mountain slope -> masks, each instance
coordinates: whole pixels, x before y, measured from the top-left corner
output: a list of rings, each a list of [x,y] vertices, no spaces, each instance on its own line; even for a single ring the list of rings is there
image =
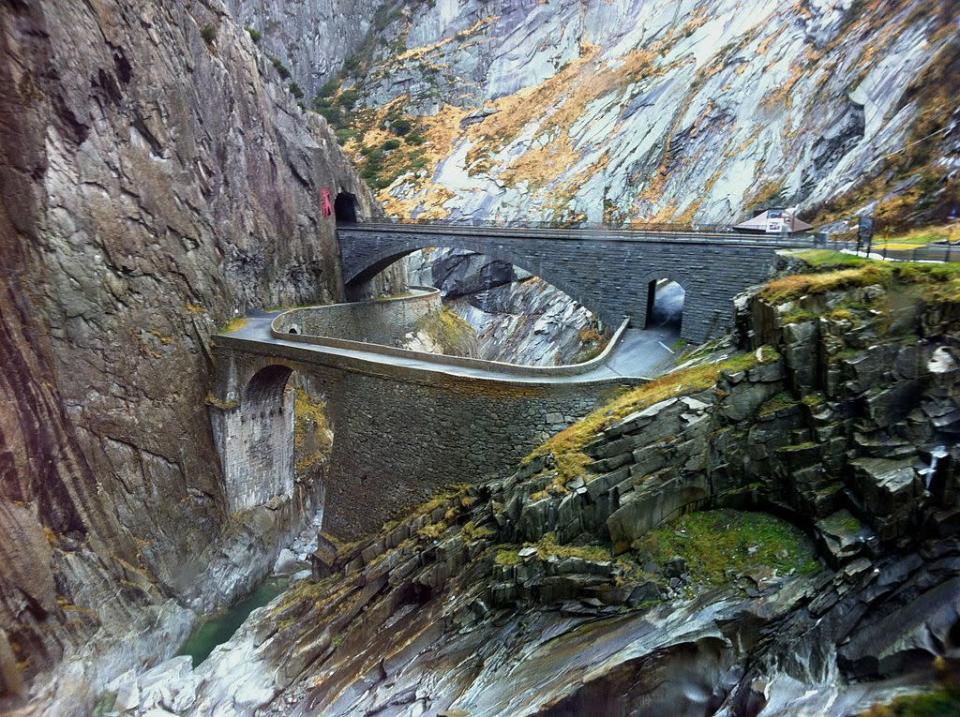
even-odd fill
[[[958,204],[956,172],[960,159],[955,101],[960,53],[956,4],[947,0],[805,0],[790,4],[719,0],[550,0],[546,2],[479,2],[475,0],[407,0],[384,3],[369,37],[313,105],[331,120],[389,210],[399,216],[430,218],[541,218],[559,221],[734,221],[749,209],[773,203],[796,205],[821,220],[885,197],[877,217],[893,226],[941,220]],[[301,45],[291,51],[299,63],[311,50]]]

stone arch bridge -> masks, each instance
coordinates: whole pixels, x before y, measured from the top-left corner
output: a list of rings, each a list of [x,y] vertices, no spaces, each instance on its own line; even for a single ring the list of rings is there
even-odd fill
[[[808,237],[774,237],[718,231],[569,229],[426,224],[339,223],[338,227],[343,279],[348,293],[356,292],[389,265],[411,252],[428,247],[444,247],[469,250],[510,263],[546,280],[601,317],[610,326],[616,326],[627,316],[633,326],[643,328],[653,300],[651,283],[666,277],[682,285],[685,295],[681,336],[697,344],[726,330],[732,317],[732,298],[749,286],[768,279],[776,262],[776,250],[812,246]]]
[[[324,488],[324,530],[348,539],[374,531],[396,511],[424,502],[445,486],[506,475],[531,448],[621,390],[644,380],[641,375],[631,375],[629,353],[646,353],[621,331],[618,343],[605,355],[569,374],[562,366],[538,369],[480,360],[426,354],[350,340],[300,334],[305,323],[290,311],[291,318],[269,314],[250,318],[242,329],[213,337],[214,380],[208,404],[231,513],[291,497],[294,492],[294,398],[287,386],[294,372],[309,376],[312,385],[327,397],[327,419],[334,435]]]

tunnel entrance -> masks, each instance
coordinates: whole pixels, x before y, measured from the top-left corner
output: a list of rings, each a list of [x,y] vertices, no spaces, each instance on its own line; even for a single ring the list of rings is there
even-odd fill
[[[357,223],[357,204],[355,195],[348,192],[341,192],[336,195],[334,205],[335,215],[337,223],[344,224]]]
[[[647,297],[645,329],[664,328],[678,333],[681,331],[685,296],[685,291],[679,283],[668,278],[660,278],[649,281]]]

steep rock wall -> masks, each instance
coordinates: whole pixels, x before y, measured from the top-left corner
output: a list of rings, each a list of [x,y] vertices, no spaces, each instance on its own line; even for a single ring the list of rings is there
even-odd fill
[[[386,24],[352,57],[340,79],[355,108],[339,94],[319,109],[343,125],[347,144],[392,214],[411,216],[517,219],[729,222],[753,207],[782,202],[812,210],[826,203],[853,209],[871,200],[886,200],[886,220],[942,220],[958,200],[956,179],[949,179],[960,163],[955,102],[958,57],[957,6],[949,0],[813,0],[791,4],[720,0],[584,0],[533,2],[454,0],[397,0]],[[391,135],[401,141],[394,150],[383,144]],[[905,194],[913,198],[905,208],[895,198]]]
[[[277,73],[216,1],[187,4],[100,0],[89,3],[6,3],[0,13],[0,194],[0,388],[0,558],[0,711],[26,692],[31,681],[99,632],[99,644],[125,629],[164,629],[156,607],[164,598],[179,597],[202,609],[231,598],[269,558],[271,538],[296,522],[297,505],[228,519],[204,398],[207,390],[207,336],[235,313],[254,306],[335,300],[342,297],[333,219],[321,217],[318,198],[321,187],[351,191],[365,212],[375,211],[370,193],[353,172],[322,119],[302,113],[273,81]],[[122,663],[176,647],[175,634],[163,648],[145,639],[114,645]],[[77,677],[60,681],[61,691],[96,687]]]

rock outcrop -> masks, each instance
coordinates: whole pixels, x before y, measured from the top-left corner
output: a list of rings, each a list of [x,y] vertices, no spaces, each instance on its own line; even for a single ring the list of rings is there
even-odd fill
[[[477,356],[484,359],[532,365],[553,365],[585,361],[601,351],[609,334],[601,330],[597,319],[592,313],[563,292],[520,268],[476,253],[441,248],[416,252],[405,259],[408,284],[435,286],[442,291],[444,303],[474,327],[478,340]]]
[[[86,700],[119,668],[170,653],[189,629],[194,614],[228,601],[269,569],[284,535],[296,529],[311,501],[311,487],[243,515],[227,516],[206,410],[207,336],[237,313],[253,307],[337,299],[341,293],[333,219],[321,215],[320,189],[351,191],[366,212],[374,212],[373,198],[351,168],[322,119],[302,112],[276,80],[276,71],[216,0],[190,3],[144,3],[121,0],[25,3],[14,0],[0,10],[0,115],[0,394],[0,711],[6,713],[44,687],[44,676],[65,657],[85,649],[89,674],[77,664],[61,668],[55,687],[65,701],[51,708],[56,714],[84,713]]]

